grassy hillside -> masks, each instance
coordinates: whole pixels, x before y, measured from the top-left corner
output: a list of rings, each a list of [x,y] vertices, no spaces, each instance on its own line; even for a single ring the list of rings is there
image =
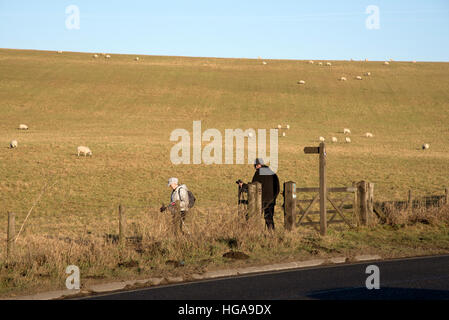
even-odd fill
[[[250,180],[253,173],[252,165],[173,165],[170,161],[170,150],[175,143],[169,141],[170,133],[178,127],[192,132],[192,120],[202,120],[202,129],[215,128],[224,134],[224,129],[273,128],[280,124],[291,126],[286,137],[279,139],[279,175],[281,182],[293,180],[300,186],[316,186],[318,182],[317,156],[303,154],[303,147],[317,145],[319,136],[340,138],[337,144],[328,144],[328,180],[330,186],[345,186],[362,179],[375,182],[375,200],[389,200],[405,198],[409,188],[415,189],[415,195],[440,193],[449,183],[449,63],[393,62],[387,66],[380,62],[332,61],[332,67],[311,65],[304,61],[286,61],[268,60],[265,66],[258,60],[140,56],[140,62],[128,55],[112,55],[111,59],[93,59],[91,54],[0,50],[0,237],[6,239],[6,211],[16,211],[18,227],[46,184],[51,185],[28,219],[24,235],[79,235],[85,232],[99,236],[117,229],[117,205],[123,203],[131,219],[140,220],[149,212],[157,217],[161,202],[167,202],[170,193],[166,184],[169,177],[176,176],[190,187],[198,199],[197,206],[205,217],[211,208],[215,210],[224,204],[233,205],[236,201],[236,179]],[[93,158],[76,157],[76,147],[87,144],[93,151]],[[345,145],[342,130],[350,127],[352,143]],[[12,138],[19,141],[18,149],[7,149]],[[360,81],[353,79],[369,70],[372,75]],[[16,130],[21,122],[31,127],[29,131]],[[430,150],[419,150],[422,143],[430,143]],[[375,135],[369,140],[363,136],[368,131]],[[348,82],[337,81],[342,76],[347,76]],[[306,80],[306,85],[297,85],[298,80]],[[276,218],[281,223],[280,206]],[[4,254],[4,246],[0,246],[0,255]]]
[[[92,58],[92,54],[0,50],[0,137],[1,141],[0,164],[2,208],[20,213],[27,209],[47,180],[58,182],[40,206],[36,215],[73,214],[88,210],[89,206],[116,203],[156,206],[167,198],[166,179],[174,175],[189,185],[204,205],[235,200],[235,180],[239,177],[249,179],[253,173],[251,165],[187,165],[175,166],[170,163],[169,152],[174,143],[169,141],[171,130],[184,128],[192,132],[192,120],[202,120],[202,129],[217,128],[223,133],[225,128],[274,128],[279,123],[292,126],[286,137],[280,139],[278,174],[283,181],[292,180],[303,186],[317,185],[316,157],[302,154],[303,146],[317,144],[317,138],[324,135],[329,141],[332,134],[343,140],[342,129],[348,126],[352,131],[352,145],[341,143],[328,146],[329,180],[330,185],[347,185],[356,180],[365,179],[376,183],[376,198],[402,197],[409,187],[426,194],[438,191],[448,182],[449,138],[449,64],[394,62],[387,67],[380,62],[360,62],[334,61],[332,67],[310,65],[303,61],[270,61],[265,66],[258,60],[163,57],[144,56],[138,63],[132,56],[115,55],[109,60]],[[93,159],[78,159],[75,155],[77,145],[88,145],[94,152]],[[11,139],[19,140],[19,149],[10,151],[6,148]],[[359,82],[353,78],[369,70],[373,75]],[[20,132],[16,129],[20,123],[29,124],[30,132]],[[426,152],[417,149],[426,141],[432,147]],[[372,140],[362,136],[367,131],[375,133]],[[340,76],[347,76],[348,82],[337,81]],[[307,82],[305,86],[296,85],[301,78]]]
[[[403,197],[409,187],[426,194],[438,191],[448,182],[449,172],[449,89],[448,64],[395,62],[387,66],[379,62],[333,62],[332,67],[310,65],[303,61],[269,61],[267,66],[256,60],[161,57],[145,57],[137,63],[132,56],[115,55],[109,60],[92,58],[91,54],[1,50],[0,55],[0,133],[2,148],[0,162],[2,208],[22,214],[29,207],[47,181],[56,181],[56,185],[36,210],[35,216],[72,215],[84,212],[95,213],[94,207],[115,205],[120,202],[129,206],[157,206],[168,197],[166,182],[169,176],[179,176],[198,196],[200,206],[235,201],[235,179],[252,177],[252,165],[171,165],[169,155],[173,142],[168,141],[171,131],[179,127],[192,132],[192,120],[202,120],[202,129],[217,128],[223,133],[225,128],[275,128],[278,123],[291,125],[287,137],[279,139],[279,175],[282,181],[292,180],[303,186],[317,185],[317,158],[302,153],[303,146],[317,144],[317,138],[322,135],[329,139],[333,134],[343,141],[342,128],[349,127],[352,131],[352,144],[339,143],[328,147],[329,185],[348,185],[353,181],[364,179],[374,182],[376,199]],[[93,159],[78,159],[75,155],[77,145],[88,145],[94,152]],[[19,140],[19,148],[13,151],[6,148],[11,139]],[[373,75],[359,82],[353,78],[369,70]],[[18,123],[27,123],[31,129],[27,132],[17,131]],[[430,143],[431,149],[425,152],[418,149],[423,142]],[[362,136],[367,131],[375,133],[372,140]],[[296,85],[299,78],[307,81],[305,86]],[[336,81],[342,75],[348,78],[347,82]]]

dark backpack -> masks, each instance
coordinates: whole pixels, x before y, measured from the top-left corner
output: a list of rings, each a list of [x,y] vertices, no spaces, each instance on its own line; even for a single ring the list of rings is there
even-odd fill
[[[188,195],[189,199],[189,206],[188,204],[189,209],[193,207],[196,200],[196,199],[193,194],[190,190],[187,190]],[[180,190],[181,188],[178,189],[179,199],[181,199]]]

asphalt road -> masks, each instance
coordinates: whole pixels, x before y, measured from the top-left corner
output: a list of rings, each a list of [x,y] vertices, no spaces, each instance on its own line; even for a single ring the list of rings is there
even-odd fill
[[[449,255],[363,263],[335,265],[243,276],[213,280],[163,286],[91,297],[86,299],[121,300],[268,300],[317,299],[321,300],[384,299],[390,300],[405,299],[449,299]],[[375,265],[379,267],[380,289],[367,289],[365,283],[370,274],[365,273],[368,265]]]

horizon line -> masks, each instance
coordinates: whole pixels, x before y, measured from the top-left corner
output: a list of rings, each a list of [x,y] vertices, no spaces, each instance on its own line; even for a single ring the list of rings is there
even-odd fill
[[[8,48],[0,47],[0,50],[25,51],[48,52],[56,52],[61,51],[67,53],[92,54],[99,54],[103,53],[113,55],[137,55],[153,57],[167,57],[190,58],[198,58],[221,59],[251,60],[263,60],[296,61],[307,61],[311,60],[334,61],[363,62],[381,62],[385,61],[392,62],[412,62],[412,61],[428,63],[448,63],[449,59],[445,61],[443,60],[403,60],[397,59],[390,60],[390,58],[381,60],[376,60],[354,59],[351,58],[347,59],[333,59],[325,58],[327,59],[307,58],[298,59],[290,58],[268,58],[258,57],[254,58],[246,57],[240,57],[198,56],[169,55],[156,54],[132,53],[123,53],[104,51],[105,52],[89,51],[70,51],[51,49],[41,49],[19,48]]]

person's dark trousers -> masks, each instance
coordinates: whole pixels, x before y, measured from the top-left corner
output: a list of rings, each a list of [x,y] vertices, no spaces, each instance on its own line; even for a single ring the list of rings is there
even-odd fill
[[[180,211],[180,214],[177,213],[176,209],[173,208],[169,211],[171,211],[173,222],[174,233],[177,234],[179,232],[183,233],[182,226],[183,228],[183,223],[185,220],[187,212],[185,211]]]
[[[264,217],[266,224],[267,229],[270,230],[274,230],[275,228],[274,221],[273,216],[274,218],[274,212],[275,204],[271,203],[273,204],[269,204],[264,210]],[[265,203],[264,208],[266,205]]]

